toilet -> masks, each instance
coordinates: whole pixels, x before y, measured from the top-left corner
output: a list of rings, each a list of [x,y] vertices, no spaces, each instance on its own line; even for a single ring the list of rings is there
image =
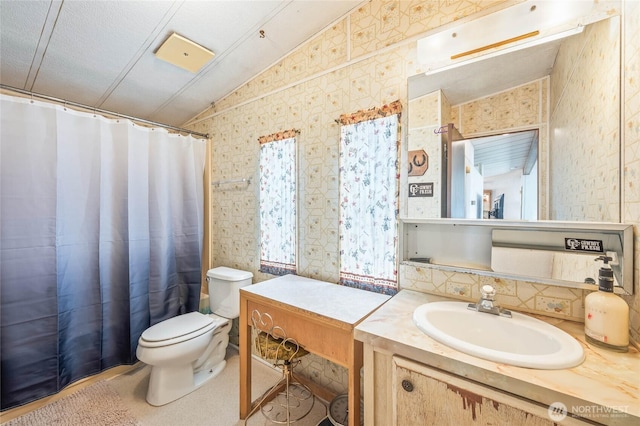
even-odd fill
[[[169,403],[197,389],[210,379],[218,375],[226,365],[225,357],[233,318],[239,317],[240,309],[240,288],[251,284],[253,273],[225,267],[218,267],[207,271],[207,277],[211,314],[205,315],[198,312],[193,312],[171,318],[156,324],[144,331],[139,339],[136,354],[139,360],[151,366],[150,377],[146,399],[149,404],[159,406]]]

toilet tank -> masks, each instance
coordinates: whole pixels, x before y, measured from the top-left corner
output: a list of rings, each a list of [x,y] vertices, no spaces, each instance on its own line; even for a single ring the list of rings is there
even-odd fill
[[[239,317],[240,311],[240,288],[251,284],[253,273],[226,267],[219,267],[208,270],[207,275],[207,279],[209,295],[210,307],[212,313],[225,318],[231,319]]]

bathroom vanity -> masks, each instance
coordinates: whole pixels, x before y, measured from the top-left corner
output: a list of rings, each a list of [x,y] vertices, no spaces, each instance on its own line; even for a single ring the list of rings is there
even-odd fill
[[[409,290],[402,290],[355,328],[355,338],[363,343],[365,425],[491,424],[547,425],[560,424],[587,424],[632,425],[640,424],[640,354],[631,346],[628,353],[616,353],[585,344],[582,323],[539,317],[573,336],[584,348],[586,357],[583,363],[571,369],[545,370],[524,368],[493,362],[462,353],[432,339],[418,329],[413,321],[413,312],[419,305],[448,299]],[[563,406],[569,415],[562,414]]]

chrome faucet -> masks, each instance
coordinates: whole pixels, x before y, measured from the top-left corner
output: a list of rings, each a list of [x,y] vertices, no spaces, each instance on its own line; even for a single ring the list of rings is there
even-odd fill
[[[481,300],[477,303],[472,303],[468,304],[468,309],[478,311],[476,312],[490,313],[488,314],[498,315],[511,318],[512,316],[510,311],[502,308],[497,304],[495,300],[496,292],[493,286],[489,285],[483,285],[480,290],[481,292]]]

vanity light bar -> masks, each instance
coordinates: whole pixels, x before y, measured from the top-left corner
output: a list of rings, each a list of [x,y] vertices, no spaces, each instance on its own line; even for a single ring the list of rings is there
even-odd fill
[[[580,33],[584,30],[584,26],[578,26],[578,27],[549,36],[541,38],[536,38],[530,41],[503,49],[494,51],[486,54],[473,57],[462,61],[458,61],[451,63],[448,65],[429,70],[424,73],[426,76],[439,73],[487,59],[500,55],[522,50],[571,36]],[[469,52],[465,55],[468,56],[479,52]],[[465,54],[457,54],[457,58],[463,57]],[[484,51],[492,47],[487,47]]]
[[[541,33],[538,30],[531,32],[495,43],[489,45],[474,49],[458,54],[451,56],[451,60],[457,59],[461,57],[471,55],[486,50],[499,47],[508,44],[528,38],[537,36]]]
[[[509,45],[513,46],[520,45],[527,40],[538,39],[556,35],[591,22],[601,13],[601,8],[606,7],[602,3],[611,5],[611,1],[543,1],[529,0],[433,34],[417,41],[418,61],[430,70],[449,65],[457,59],[503,47]]]

